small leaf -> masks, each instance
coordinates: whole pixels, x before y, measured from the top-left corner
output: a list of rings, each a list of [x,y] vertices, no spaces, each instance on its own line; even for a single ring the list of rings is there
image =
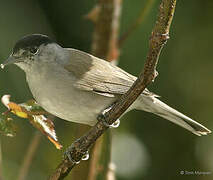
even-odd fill
[[[4,95],[1,100],[4,105],[8,108],[8,111],[4,113],[5,117],[9,113],[7,112],[11,112],[17,116],[22,118],[26,118],[29,119],[30,123],[42,133],[55,145],[57,149],[61,149],[62,147],[62,145],[58,142],[54,127],[54,125],[52,121],[44,116],[44,115],[48,114],[47,112],[36,103],[36,101],[32,100],[26,102],[21,104],[17,104],[13,102],[10,102],[10,95]]]
[[[54,125],[52,121],[44,116],[45,115],[34,115],[29,118],[29,119],[32,125],[38,129],[40,131],[55,145],[57,149],[61,149],[62,147],[62,145],[58,142],[56,134],[54,129]]]
[[[27,110],[24,108],[13,102],[10,102],[10,97],[12,96],[8,95],[4,95],[1,99],[2,102],[8,109],[10,111],[19,117],[24,118],[28,118]]]
[[[46,114],[46,115],[50,113],[48,113],[40,106],[39,106],[35,100],[28,100],[27,102],[19,104],[20,106],[24,108],[27,112],[27,114],[32,116],[33,115],[42,115]]]

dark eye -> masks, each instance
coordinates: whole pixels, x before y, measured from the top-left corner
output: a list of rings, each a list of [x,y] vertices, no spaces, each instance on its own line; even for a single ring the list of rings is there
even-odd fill
[[[30,52],[33,54],[37,54],[39,50],[37,47],[32,47],[31,49],[30,47]]]

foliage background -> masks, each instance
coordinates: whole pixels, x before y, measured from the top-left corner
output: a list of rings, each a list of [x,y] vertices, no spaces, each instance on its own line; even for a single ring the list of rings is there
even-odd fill
[[[114,131],[113,146],[113,160],[116,165],[116,176],[118,180],[130,180],[178,179],[209,180],[213,178],[213,136],[197,137],[183,129],[149,113],[134,111],[129,113],[124,117],[119,128]],[[178,1],[176,11],[171,29],[170,38],[161,55],[158,70],[160,74],[153,84],[148,89],[160,95],[163,101],[202,123],[213,130],[212,114],[213,100],[212,94],[213,90],[213,63],[212,59],[213,25],[212,21],[213,15],[213,1],[190,0],[186,1]],[[63,0],[59,1],[35,0],[9,0],[5,1],[0,0],[0,64],[9,55],[14,44],[19,38],[26,34],[37,33],[47,34],[64,47],[71,47],[85,51],[90,52],[93,24],[84,18],[97,1],[85,1]],[[156,0],[152,9],[145,21],[126,41],[121,51],[120,62],[119,66],[132,74],[137,75],[144,63],[148,46],[148,40],[156,17],[159,1]],[[3,175],[6,180],[15,179],[24,156],[35,130],[25,119],[17,119],[18,133],[16,137],[12,138],[0,136],[3,160]],[[57,150],[47,139],[43,137],[31,166],[27,180],[45,179],[51,173],[62,157],[62,152]],[[0,95],[11,94],[14,102],[23,102],[32,98],[31,94],[25,81],[24,73],[14,65],[0,71]],[[137,0],[131,1],[123,0],[121,24],[121,34],[128,28],[146,2],[145,0]],[[56,120],[56,129],[60,142],[66,147],[75,139],[72,135],[78,125],[61,120]],[[211,175],[181,175],[179,171],[198,171],[211,172]],[[5,107],[0,104],[0,112],[6,111]]]

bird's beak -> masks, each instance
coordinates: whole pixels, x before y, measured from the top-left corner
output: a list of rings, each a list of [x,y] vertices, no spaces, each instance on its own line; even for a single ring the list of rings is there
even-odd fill
[[[6,61],[2,64],[0,66],[2,69],[7,65],[14,64],[15,63],[20,62],[20,60],[13,57],[12,54],[11,54]]]

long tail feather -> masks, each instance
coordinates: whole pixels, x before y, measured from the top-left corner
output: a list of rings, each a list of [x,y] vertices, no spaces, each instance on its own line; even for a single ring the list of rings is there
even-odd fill
[[[203,135],[207,135],[207,134],[212,132],[204,126],[188,117],[185,115],[170,107],[166,104],[161,101],[155,97],[153,96],[142,96],[142,98],[139,98],[139,102],[141,103],[138,104],[136,109],[138,109],[150,112],[162,117],[184,128],[199,136]]]

